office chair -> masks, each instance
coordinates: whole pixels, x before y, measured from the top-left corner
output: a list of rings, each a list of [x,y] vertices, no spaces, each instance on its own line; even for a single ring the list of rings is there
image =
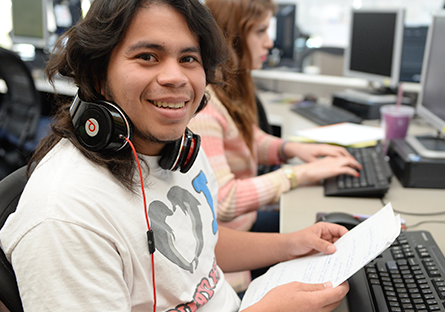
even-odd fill
[[[263,105],[261,101],[257,95],[255,95],[255,97],[257,108],[258,121],[260,129],[269,134],[271,134],[279,137],[280,135],[276,133],[271,125],[269,124],[266,112]],[[270,166],[259,164],[257,170],[257,175],[261,175],[275,170],[279,167],[277,166]]]
[[[42,103],[40,95],[37,91],[30,71],[26,65],[17,54],[11,51],[0,47],[0,78],[5,81],[7,88],[7,93],[2,96],[2,101],[0,104],[0,179],[4,177],[16,169],[26,164],[28,158],[35,149],[41,136],[45,135],[48,124],[50,119],[41,117],[42,109]]]
[[[15,211],[20,197],[27,180],[26,173],[26,166],[23,166],[12,173],[0,181],[0,228],[2,228],[9,215]],[[8,308],[10,312],[23,312],[23,309],[18,289],[16,278],[12,267],[1,248],[0,249],[0,301]]]

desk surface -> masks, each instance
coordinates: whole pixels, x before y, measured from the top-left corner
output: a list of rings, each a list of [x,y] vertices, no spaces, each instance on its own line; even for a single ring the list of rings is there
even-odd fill
[[[440,220],[445,221],[445,214],[438,216],[413,216],[402,212],[413,213],[421,213],[425,214],[430,213],[444,212],[445,190],[425,189],[404,188],[394,175],[392,179],[390,189],[383,199],[383,202],[377,198],[324,197],[323,192],[323,188],[321,185],[301,187],[293,190],[285,194],[281,197],[280,208],[280,232],[286,233],[302,229],[314,223],[317,212],[346,212],[352,214],[363,214],[372,215],[382,208],[386,203],[391,202],[393,209],[400,211],[401,217],[405,219],[409,230],[425,230],[430,231],[442,251],[445,252],[445,225],[438,223],[425,223],[414,227],[410,227],[420,222]]]
[[[281,133],[283,138],[288,138],[295,135],[295,133],[299,130],[315,127],[319,126],[311,121],[290,110],[293,102],[304,99],[301,95],[284,93],[266,92],[260,92],[259,96],[263,104],[270,123],[281,127]],[[436,130],[432,128],[424,121],[418,118],[414,118],[411,122],[409,128],[409,134],[413,135],[428,134],[436,134]],[[322,97],[317,100],[321,105],[331,105],[332,98]],[[380,126],[380,120],[364,120],[363,124],[371,126]]]
[[[372,215],[390,201],[394,210],[410,213],[431,213],[444,212],[444,215],[432,216],[418,216],[401,213],[401,217],[405,219],[409,230],[426,230],[430,231],[441,249],[445,254],[445,225],[438,223],[425,223],[409,228],[419,222],[440,220],[445,222],[445,190],[439,189],[406,188],[401,185],[396,176],[393,176],[389,190],[382,200],[377,198],[324,197],[322,184],[302,187],[295,189],[282,195],[280,205],[280,221],[281,232],[289,232],[304,228],[314,223],[317,212],[342,212]],[[293,95],[284,95],[268,92],[264,92],[259,95],[272,122],[282,127],[282,137],[287,138],[294,135],[297,130],[318,126],[312,122],[290,110],[290,104],[276,103],[278,98],[289,98]],[[415,135],[419,134],[434,133],[433,129],[420,119],[414,119],[409,126],[409,134]],[[379,126],[380,120],[366,120],[363,124]],[[329,99],[325,99],[324,104],[329,105]],[[299,98],[295,94],[293,98]]]
[[[325,197],[323,193],[323,187],[320,185],[315,185],[297,188],[282,195],[280,203],[280,233],[286,233],[302,229],[314,223],[317,212],[342,212],[372,215],[384,206],[383,202],[379,199],[365,198],[359,198]],[[425,230],[430,232],[433,236],[440,249],[445,253],[445,225],[442,223],[426,223],[410,228],[410,225],[414,225],[423,221],[440,220],[445,221],[445,214],[438,216],[412,216],[401,212],[418,213],[444,212],[445,208],[444,206],[445,200],[445,190],[421,189],[404,188],[394,175],[392,179],[390,189],[383,199],[385,203],[391,202],[393,209],[401,211],[400,216],[405,219],[408,226],[408,230]],[[333,312],[348,312],[349,310],[346,298],[341,301],[341,303]]]
[[[352,214],[361,214],[372,215],[383,207],[386,203],[391,202],[393,209],[400,211],[401,217],[405,219],[409,230],[427,230],[432,234],[440,249],[445,253],[445,225],[441,223],[425,223],[415,226],[418,222],[429,221],[445,221],[445,213],[437,216],[416,216],[404,213],[426,213],[445,212],[445,190],[431,189],[405,188],[401,185],[396,176],[393,176],[389,190],[382,200],[377,198],[326,197],[323,193],[323,188],[321,184],[296,188],[282,195],[280,203],[280,233],[286,233],[306,228],[315,222],[317,212],[344,212]],[[282,138],[287,138],[295,134],[297,130],[314,127],[318,125],[295,113],[290,111],[290,104],[277,103],[276,99],[283,95],[265,92],[260,95],[271,123],[282,127]],[[419,119],[414,119],[409,126],[409,134],[414,135],[435,132],[425,122]],[[346,299],[333,311],[338,312],[345,312],[349,311]],[[379,120],[367,120],[363,124],[378,126],[380,122]],[[330,105],[329,99],[323,99],[323,104]]]

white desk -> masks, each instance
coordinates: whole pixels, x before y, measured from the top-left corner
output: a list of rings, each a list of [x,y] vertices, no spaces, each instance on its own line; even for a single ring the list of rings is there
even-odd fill
[[[302,229],[314,223],[317,212],[344,212],[352,214],[356,213],[372,215],[384,206],[380,199],[360,198],[324,197],[323,192],[323,187],[320,185],[297,188],[283,195],[280,202],[280,233],[286,233]],[[440,212],[445,210],[445,190],[421,189],[404,188],[394,175],[391,184],[390,189],[383,199],[385,203],[391,202],[394,209],[406,212],[424,213],[431,212]],[[437,216],[412,216],[401,213],[401,217],[405,219],[408,226],[408,230],[427,230],[432,234],[440,249],[445,253],[445,225],[436,223],[426,223],[415,227],[411,229],[409,226],[425,220],[441,220],[445,221],[445,215]],[[337,312],[349,312],[346,297],[334,311]]]
[[[324,197],[322,184],[297,188],[283,195],[280,202],[281,216],[281,232],[289,232],[306,227],[315,222],[316,212],[329,212],[338,211],[363,214],[372,214],[379,210],[386,203],[391,202],[394,209],[414,213],[421,213],[445,211],[445,189],[434,189],[406,188],[401,185],[396,176],[393,176],[390,188],[383,200],[372,198]],[[263,92],[259,95],[272,122],[282,127],[282,137],[287,138],[294,135],[297,130],[318,126],[312,122],[290,110],[290,104],[276,103],[273,100],[283,95],[270,92]],[[426,223],[411,229],[430,230],[441,248],[445,253],[445,224]],[[433,129],[420,119],[413,119],[409,129],[409,134],[417,134],[436,133]],[[441,216],[413,216],[401,214],[408,226],[426,220],[445,220],[445,213]],[[380,120],[366,120],[363,124],[379,126]]]
[[[278,93],[270,91],[266,92],[263,91],[258,94],[263,104],[270,123],[275,126],[281,127],[281,133],[283,138],[288,138],[295,135],[295,133],[299,130],[315,127],[318,125],[307,119],[298,115],[290,110],[292,104],[283,102],[287,102],[287,99],[291,99],[302,100],[302,95],[287,93]],[[417,135],[424,134],[436,134],[435,130],[430,127],[427,123],[420,119],[412,119],[409,130],[409,134]],[[324,97],[318,98],[318,102],[323,105],[331,105],[332,97]],[[374,126],[380,126],[380,120],[364,120],[363,124]]]
[[[445,190],[435,189],[404,188],[394,175],[389,190],[382,200],[375,198],[324,197],[323,188],[321,184],[302,187],[297,188],[282,195],[280,203],[280,232],[286,233],[306,228],[315,222],[317,212],[342,212],[372,215],[383,207],[385,203],[392,202],[393,209],[413,213],[445,212]],[[296,130],[318,126],[295,113],[290,111],[290,105],[272,102],[280,95],[269,92],[264,92],[260,95],[271,122],[282,127],[282,137],[286,138],[295,134]],[[408,227],[422,221],[435,220],[445,220],[445,214],[438,216],[414,216],[401,213],[401,217],[405,219],[409,230],[427,230],[432,234],[441,250],[445,253],[445,224],[427,223],[412,228]],[[409,129],[409,134],[435,133],[433,129],[420,119],[412,120]],[[345,312],[349,310],[345,298],[334,312]],[[379,120],[367,120],[364,124],[379,126]]]
[[[380,199],[372,198],[328,197],[323,196],[323,187],[320,185],[297,188],[285,194],[281,197],[280,208],[280,232],[286,233],[302,229],[314,223],[317,212],[346,212],[351,214],[355,213],[372,215],[384,206]],[[404,188],[394,175],[391,182],[390,189],[383,199],[385,203],[391,202],[393,209],[411,213],[419,213],[440,212],[445,210],[445,190],[410,188]],[[442,251],[445,252],[445,224],[427,223],[411,228],[410,226],[422,221],[435,220],[441,220],[445,221],[445,214],[440,216],[413,216],[401,213],[401,217],[405,219],[408,226],[408,230],[425,230],[430,231]]]

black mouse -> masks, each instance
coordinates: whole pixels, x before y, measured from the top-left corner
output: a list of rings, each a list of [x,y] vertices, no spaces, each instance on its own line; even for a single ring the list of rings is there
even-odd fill
[[[359,219],[350,214],[341,212],[331,212],[333,213],[329,213],[322,216],[319,221],[321,221],[338,224],[344,226],[349,230],[350,230],[361,222]]]

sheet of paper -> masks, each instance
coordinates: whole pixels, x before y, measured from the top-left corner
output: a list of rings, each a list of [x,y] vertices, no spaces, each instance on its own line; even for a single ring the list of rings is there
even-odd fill
[[[342,123],[338,124],[318,127],[297,131],[297,135],[313,140],[317,142],[340,144],[338,145],[348,146],[359,143],[384,139],[384,132],[382,128],[350,123]]]
[[[336,287],[346,280],[390,246],[400,233],[401,224],[399,215],[394,216],[393,209],[390,203],[372,216],[355,227],[341,238],[335,243],[337,250],[334,254],[330,255],[320,254],[300,258],[280,263],[272,267],[262,276],[254,280],[249,286],[244,296],[241,306],[241,310],[259,301],[268,291],[277,286],[296,281],[307,283],[321,283],[329,281]]]
[[[356,148],[360,148],[376,146],[377,145],[379,141],[377,140],[373,140],[369,141],[357,143],[356,143],[349,145],[346,147]],[[287,139],[294,142],[309,143],[319,143],[319,142],[312,139],[310,139],[306,137],[296,135],[288,137],[290,138]],[[333,143],[327,142],[328,143],[332,144]]]

